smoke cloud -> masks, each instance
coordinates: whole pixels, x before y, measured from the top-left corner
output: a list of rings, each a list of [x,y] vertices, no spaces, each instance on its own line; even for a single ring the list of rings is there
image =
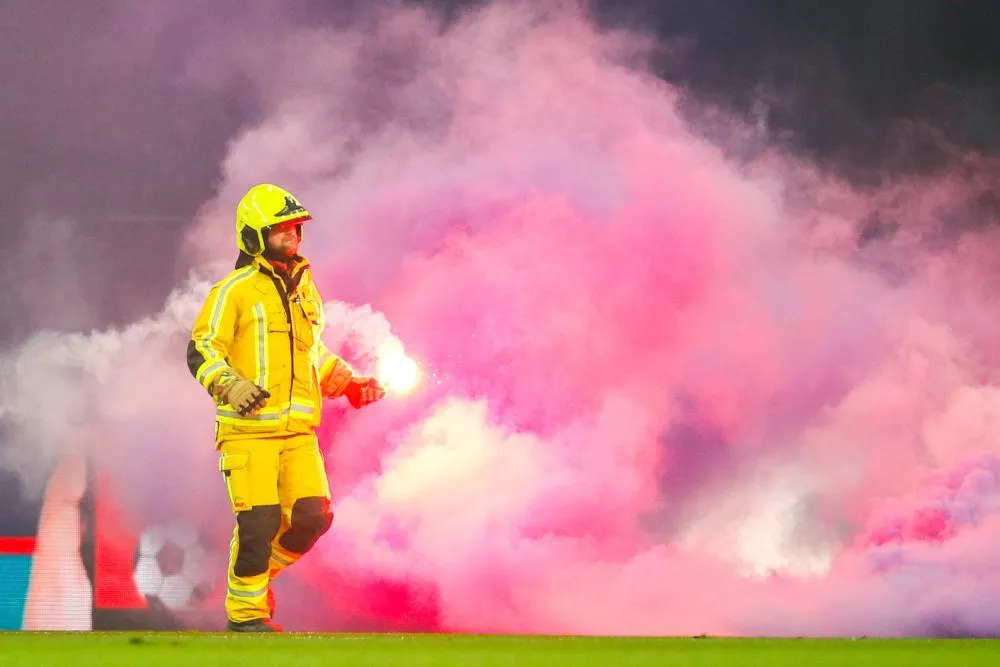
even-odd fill
[[[495,3],[444,22],[423,9],[399,7],[371,13],[352,25],[289,28],[271,49],[235,48],[224,68],[277,83],[258,89],[261,116],[228,144],[219,184],[183,241],[181,273],[192,277],[174,290],[160,313],[121,328],[76,335],[39,334],[4,355],[0,399],[13,439],[2,461],[37,492],[64,446],[83,442],[150,519],[176,513],[228,531],[225,501],[211,449],[211,404],[184,367],[183,347],[200,299],[236,258],[230,212],[248,186],[272,181],[292,190],[313,213],[303,245],[329,304],[328,343],[366,371],[383,341],[397,337],[423,368],[418,389],[356,413],[339,404],[327,405],[322,429],[335,502],[334,528],[277,585],[281,620],[300,629],[400,629],[617,634],[992,635],[1000,629],[992,603],[999,591],[1000,459],[994,439],[1000,365],[989,292],[999,265],[990,253],[997,213],[982,196],[997,182],[989,159],[960,156],[941,172],[892,178],[864,190],[778,149],[766,129],[696,103],[648,71],[661,46],[641,33],[597,27],[576,4]]]

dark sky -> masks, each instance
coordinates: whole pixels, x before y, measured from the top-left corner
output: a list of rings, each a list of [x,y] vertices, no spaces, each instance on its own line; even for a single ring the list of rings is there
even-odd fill
[[[946,0],[727,0],[621,2],[616,0],[599,0],[593,3],[606,18],[627,25],[645,25],[661,36],[690,39],[690,51],[679,61],[662,64],[661,75],[704,96],[747,111],[756,96],[771,94],[771,100],[792,98],[794,103],[776,107],[771,119],[778,129],[794,130],[794,146],[843,169],[891,166],[896,169],[925,168],[934,164],[933,155],[915,164],[886,158],[892,143],[892,127],[904,120],[922,120],[943,132],[948,139],[963,146],[994,152],[1000,147],[997,123],[1000,101],[1000,3],[983,0],[954,2]]]
[[[213,193],[227,140],[259,115],[252,84],[222,75],[192,83],[184,56],[218,40],[240,35],[264,43],[287,26],[350,21],[372,3],[346,1],[132,3],[103,1],[3,0],[0,43],[5,92],[0,96],[0,175],[5,187],[0,217],[7,253],[0,276],[15,289],[4,291],[0,340],[19,341],[39,327],[76,328],[123,322],[156,310],[175,279],[173,266],[182,221]],[[916,161],[892,154],[892,128],[900,119],[923,118],[963,145],[996,152],[1000,86],[1000,3],[989,0],[609,0],[590,2],[601,23],[638,28],[688,44],[682,56],[658,60],[658,74],[689,89],[694,99],[708,99],[745,111],[761,96],[776,102],[770,120],[778,130],[792,130],[788,144],[849,174],[873,166],[908,169],[933,163],[933,150]],[[480,2],[421,2],[453,14]],[[67,218],[61,226],[31,221]]]

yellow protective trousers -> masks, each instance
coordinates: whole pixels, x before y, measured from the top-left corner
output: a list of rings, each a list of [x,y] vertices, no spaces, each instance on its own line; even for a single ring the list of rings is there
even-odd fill
[[[316,435],[312,433],[253,439],[224,440],[219,443],[220,465],[236,520],[230,551],[228,570],[228,586],[225,604],[229,620],[236,622],[270,618],[273,608],[273,595],[269,595],[271,580],[313,547],[318,538],[328,530],[333,520],[328,481]]]

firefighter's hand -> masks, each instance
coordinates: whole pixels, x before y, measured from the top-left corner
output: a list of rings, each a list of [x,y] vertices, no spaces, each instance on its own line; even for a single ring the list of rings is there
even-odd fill
[[[223,400],[228,403],[242,416],[246,416],[262,408],[270,394],[265,390],[253,383],[243,378],[237,378],[225,387],[221,396]]]
[[[373,378],[362,376],[355,376],[348,384],[343,393],[353,407],[358,409],[382,399],[385,395],[385,390],[377,380]]]

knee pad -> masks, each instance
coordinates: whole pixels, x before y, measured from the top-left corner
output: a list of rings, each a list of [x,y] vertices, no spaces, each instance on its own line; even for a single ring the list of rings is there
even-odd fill
[[[333,513],[328,499],[321,497],[305,497],[296,501],[292,508],[290,527],[279,540],[280,546],[292,553],[303,554],[307,552],[323,534],[329,530],[333,519]]]
[[[267,505],[265,506],[255,506],[249,510],[242,511],[237,514],[238,535],[237,556],[234,566],[234,574],[239,577],[258,575],[268,571],[271,552],[271,543],[280,528],[281,512],[279,505]]]

